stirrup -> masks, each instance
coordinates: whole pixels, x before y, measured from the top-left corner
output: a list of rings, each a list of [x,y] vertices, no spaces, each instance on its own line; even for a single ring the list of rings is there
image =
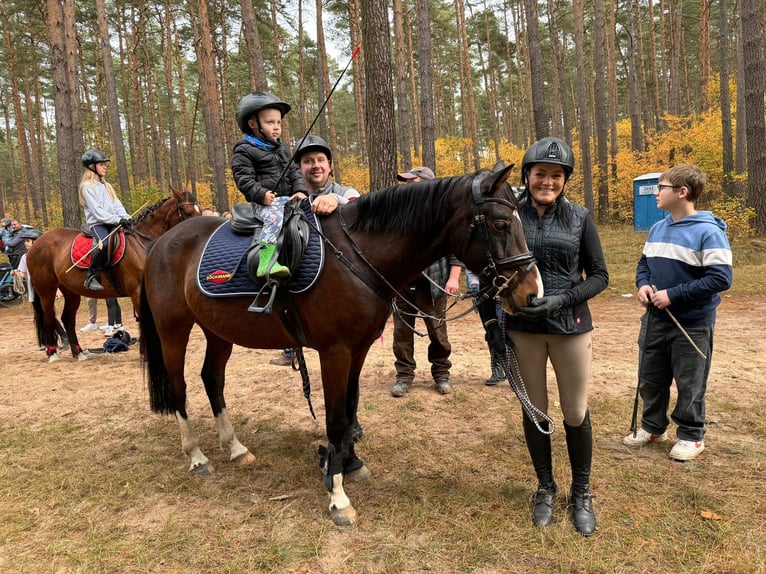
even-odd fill
[[[98,280],[98,276],[94,275],[93,276],[87,277],[84,283],[84,286],[86,290],[100,291],[105,289]]]
[[[268,315],[271,314],[278,288],[280,284],[279,280],[271,279],[260,290],[253,301],[248,308],[248,312],[261,313]],[[262,307],[258,306],[258,299],[265,294],[265,290],[270,287],[271,289],[267,304]]]

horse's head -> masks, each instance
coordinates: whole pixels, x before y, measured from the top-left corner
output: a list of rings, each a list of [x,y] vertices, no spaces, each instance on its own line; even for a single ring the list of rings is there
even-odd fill
[[[455,254],[473,271],[478,273],[488,295],[502,298],[505,312],[513,314],[521,307],[527,306],[531,298],[543,294],[542,281],[533,255],[528,248],[518,210],[519,204],[506,181],[514,165],[492,171],[478,171],[469,181],[473,215],[469,233],[463,243],[463,248]]]
[[[148,238],[155,239],[184,220],[202,215],[195,196],[191,193],[178,190],[171,186],[172,195],[168,198],[160,200],[147,208],[137,217],[134,229],[138,234]]]

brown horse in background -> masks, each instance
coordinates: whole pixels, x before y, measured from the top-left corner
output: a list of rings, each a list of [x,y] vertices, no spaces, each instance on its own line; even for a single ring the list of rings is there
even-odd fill
[[[382,331],[391,312],[393,295],[433,261],[452,253],[470,269],[482,275],[490,287],[487,297],[501,297],[509,314],[526,305],[532,296],[542,294],[534,259],[527,247],[515,198],[506,182],[510,167],[496,173],[481,172],[466,176],[424,181],[367,194],[322,219],[322,235],[328,255],[325,267],[315,284],[304,293],[292,295],[289,302],[277,300],[272,314],[247,312],[253,297],[207,297],[196,284],[196,273],[205,246],[221,220],[204,217],[192,220],[162,236],[150,249],[146,262],[140,311],[141,343],[146,362],[152,411],[175,415],[181,431],[183,452],[191,459],[191,470],[204,475],[214,469],[200,449],[186,412],[185,354],[193,325],[198,324],[208,340],[201,375],[215,418],[221,445],[228,450],[230,460],[249,465],[256,459],[237,438],[224,400],[225,368],[234,344],[250,348],[311,347],[319,352],[329,445],[323,458],[324,484],[330,494],[330,513],[337,525],[353,524],[357,515],[343,488],[343,481],[365,478],[371,474],[354,452],[353,431],[359,397],[359,377],[368,351]]]
[[[139,214],[132,227],[124,229],[125,251],[119,263],[113,267],[107,266],[101,274],[104,291],[86,290],[83,284],[87,270],[74,267],[70,255],[73,242],[80,232],[76,229],[59,228],[48,231],[35,241],[27,255],[29,276],[35,292],[33,304],[38,343],[45,346],[50,363],[58,359],[57,353],[55,327],[55,308],[56,290],[60,289],[65,301],[61,319],[66,330],[73,356],[80,361],[87,358],[79,344],[75,322],[82,296],[103,299],[130,296],[135,312],[139,308],[141,284],[148,243],[154,240],[182,221],[200,215],[200,210],[193,194],[176,190],[172,188],[172,196],[159,201]]]

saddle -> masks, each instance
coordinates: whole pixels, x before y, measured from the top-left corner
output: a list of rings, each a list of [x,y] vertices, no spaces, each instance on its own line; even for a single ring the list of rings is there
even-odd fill
[[[82,225],[80,234],[76,236],[72,244],[70,252],[71,261],[78,269],[88,269],[91,261],[91,255],[84,255],[90,251],[93,246],[93,235],[90,226]],[[120,262],[124,255],[126,247],[125,237],[123,229],[121,229],[110,236],[106,243],[105,252],[107,255],[106,259],[112,267]]]
[[[280,235],[277,242],[277,261],[290,269],[291,275],[296,271],[306,251],[310,235],[310,227],[305,218],[299,202],[291,201],[284,206],[284,221]],[[255,214],[251,204],[247,203],[233,205],[231,227],[235,234],[253,237],[253,241],[247,253],[247,267],[250,277],[255,281],[257,280],[256,273],[258,267],[260,246],[258,241],[263,223]]]

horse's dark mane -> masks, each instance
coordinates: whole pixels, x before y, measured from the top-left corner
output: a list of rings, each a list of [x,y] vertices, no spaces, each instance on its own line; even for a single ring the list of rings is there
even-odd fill
[[[449,200],[457,185],[470,176],[458,176],[394,186],[372,193],[366,194],[348,206],[357,213],[357,218],[350,224],[351,228],[366,232],[415,230],[441,222],[445,222],[450,217]]]
[[[140,222],[147,217],[152,213],[165,202],[169,198],[162,198],[152,205],[148,207],[138,215],[135,219],[136,223]]]

